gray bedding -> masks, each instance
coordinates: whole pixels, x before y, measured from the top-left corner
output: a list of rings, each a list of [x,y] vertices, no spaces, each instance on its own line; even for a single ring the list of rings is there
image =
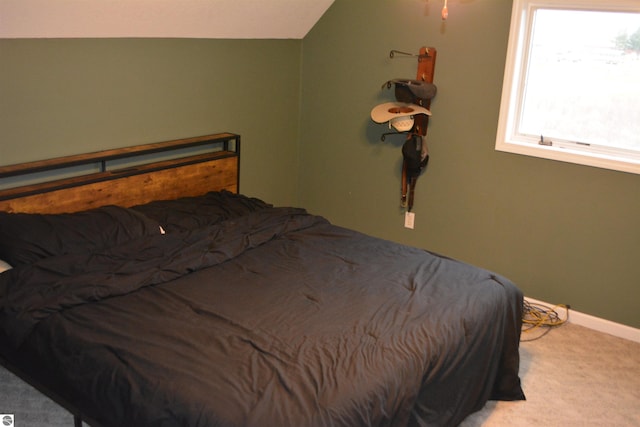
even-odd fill
[[[222,193],[207,197],[224,199],[225,211],[214,221],[196,221],[193,226],[169,227],[166,206],[137,210],[172,229],[165,234],[147,234],[97,250],[52,255],[0,274],[0,335],[3,357],[29,374],[91,421],[107,426],[455,426],[490,399],[513,400],[524,399],[518,375],[522,293],[505,277],[449,258],[341,228],[298,208],[275,208],[258,201]],[[215,208],[206,209],[198,199],[189,201],[193,215],[211,216]]]

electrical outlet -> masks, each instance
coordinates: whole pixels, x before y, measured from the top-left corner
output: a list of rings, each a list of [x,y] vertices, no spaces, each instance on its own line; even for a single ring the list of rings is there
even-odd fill
[[[404,224],[405,228],[412,229],[414,229],[415,218],[415,214],[412,212],[406,212],[405,215],[405,222]]]

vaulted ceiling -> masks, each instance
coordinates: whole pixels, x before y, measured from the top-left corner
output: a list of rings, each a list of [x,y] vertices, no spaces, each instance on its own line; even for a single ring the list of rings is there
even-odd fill
[[[140,37],[243,39],[299,39],[303,38],[335,0],[89,0],[0,0],[0,38],[67,38]]]

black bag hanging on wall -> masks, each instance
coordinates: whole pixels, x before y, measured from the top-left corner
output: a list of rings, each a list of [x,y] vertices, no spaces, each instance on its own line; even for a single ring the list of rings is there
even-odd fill
[[[402,152],[404,160],[406,164],[407,176],[413,178],[417,178],[428,164],[429,156],[425,146],[423,146],[423,138],[419,135],[412,134],[407,138],[402,147]]]
[[[429,159],[428,151],[421,135],[414,134],[410,134],[402,147],[403,161],[402,178],[401,201],[402,207],[406,207],[408,212],[412,211],[415,187],[418,177],[427,166]]]

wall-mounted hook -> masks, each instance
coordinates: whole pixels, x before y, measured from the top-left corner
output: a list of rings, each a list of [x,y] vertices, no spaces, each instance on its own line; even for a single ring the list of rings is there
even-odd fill
[[[386,132],[388,133],[383,133],[381,136],[381,141],[385,141],[386,137],[386,136],[393,135],[406,135],[410,132]]]
[[[430,56],[429,49],[425,49],[424,53],[416,54],[409,53],[397,50],[391,50],[389,56],[389,57],[393,59],[397,54],[400,55],[408,56],[413,57],[417,57],[419,61]]]

